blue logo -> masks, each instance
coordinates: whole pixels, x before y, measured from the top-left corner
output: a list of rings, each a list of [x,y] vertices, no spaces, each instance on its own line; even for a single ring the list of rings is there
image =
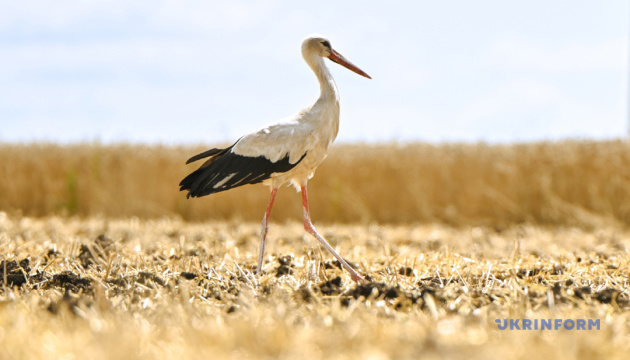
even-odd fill
[[[495,319],[495,323],[497,324],[499,330],[558,330],[562,329],[569,330],[600,330],[600,319],[518,319]]]

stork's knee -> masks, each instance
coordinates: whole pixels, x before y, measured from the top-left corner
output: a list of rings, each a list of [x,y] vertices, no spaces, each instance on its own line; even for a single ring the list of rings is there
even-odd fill
[[[313,225],[310,221],[306,220],[304,222],[304,227],[305,231],[311,234],[313,234],[315,231],[315,229]]]

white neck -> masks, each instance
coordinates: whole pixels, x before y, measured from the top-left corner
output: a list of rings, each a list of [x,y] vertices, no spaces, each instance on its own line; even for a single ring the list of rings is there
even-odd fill
[[[325,139],[326,147],[336,138],[339,126],[339,96],[335,82],[324,62],[324,58],[316,54],[312,53],[303,57],[316,76],[320,85],[320,97],[316,102],[309,110],[309,115],[302,117],[303,121],[313,122],[317,124],[318,134],[322,139]]]
[[[326,100],[330,101],[332,100],[338,103],[339,99],[336,83],[333,78],[324,62],[324,58],[316,54],[308,54],[310,55],[305,57],[305,60],[316,76],[320,85],[320,99],[317,101]]]

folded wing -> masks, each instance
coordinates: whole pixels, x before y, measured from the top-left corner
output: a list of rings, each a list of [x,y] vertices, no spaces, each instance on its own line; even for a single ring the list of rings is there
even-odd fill
[[[242,185],[259,183],[270,178],[272,174],[287,172],[296,166],[307,154],[302,154],[296,162],[292,163],[290,153],[279,159],[270,160],[266,155],[254,156],[237,154],[233,149],[238,143],[224,149],[212,149],[194,156],[188,160],[188,163],[204,158],[208,158],[201,167],[190,174],[180,182],[180,191],[189,190],[187,197],[199,197],[231,189]]]

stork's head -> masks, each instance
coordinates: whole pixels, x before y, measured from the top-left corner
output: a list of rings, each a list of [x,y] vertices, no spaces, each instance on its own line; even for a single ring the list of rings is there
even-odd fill
[[[332,48],[329,40],[320,35],[311,35],[304,40],[302,44],[302,54],[305,59],[313,55],[316,55],[327,58],[336,63],[341,65],[358,74],[370,79],[372,78],[366,73],[353,64]]]

